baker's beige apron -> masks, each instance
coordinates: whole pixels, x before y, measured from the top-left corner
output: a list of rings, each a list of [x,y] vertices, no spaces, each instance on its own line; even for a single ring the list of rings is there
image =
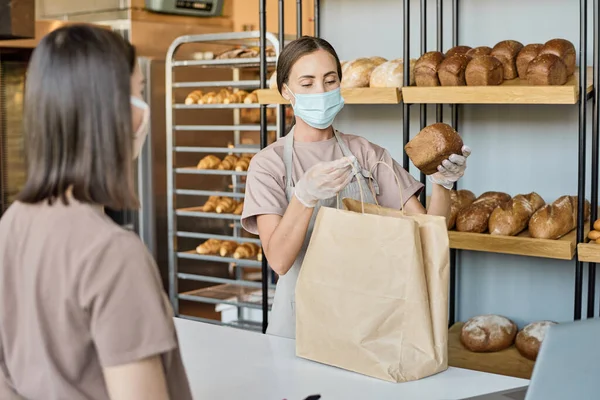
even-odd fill
[[[295,289],[299,273],[312,233],[316,217],[320,207],[337,207],[337,196],[326,200],[320,201],[314,209],[302,247],[293,265],[285,275],[279,277],[268,327],[267,334],[290,338],[295,338],[296,325],[295,302]],[[362,194],[364,203],[376,204],[373,192],[365,180],[370,178],[373,191],[378,194],[378,186],[370,172],[363,169],[357,161],[354,162],[355,178],[340,193],[340,198],[352,198],[361,201],[361,191],[358,186],[362,184]],[[283,159],[285,166],[286,196],[289,204],[294,194],[293,167],[294,129],[285,138]],[[344,157],[354,156],[340,137],[338,132],[334,130],[335,137]]]

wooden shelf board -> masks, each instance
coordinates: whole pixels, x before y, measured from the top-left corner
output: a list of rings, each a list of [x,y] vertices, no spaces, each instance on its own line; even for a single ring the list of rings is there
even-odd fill
[[[405,103],[414,104],[520,104],[577,104],[579,95],[578,76],[577,71],[564,86],[532,86],[519,79],[505,81],[499,86],[424,87],[411,86],[402,89],[402,93]],[[593,69],[588,66],[588,81],[587,92],[591,93],[593,86]]]
[[[399,104],[401,100],[401,94],[399,88],[353,88],[349,89],[342,89],[342,95],[346,104]],[[289,104],[289,102],[282,97],[276,89],[262,89],[257,91],[258,99],[260,104]]]
[[[486,353],[477,353],[467,350],[462,344],[460,340],[460,335],[462,327],[465,323],[459,322],[452,326],[449,331],[448,340],[448,357],[450,366],[483,372],[492,373],[526,379],[530,379],[535,362],[523,357],[514,346],[498,352]]]
[[[572,260],[575,254],[576,246],[576,229],[557,240],[531,238],[526,231],[517,236],[503,236],[484,234],[449,231],[450,247],[454,249],[497,253],[546,258],[568,260]]]
[[[579,243],[578,246],[578,260],[582,262],[596,263],[600,263],[600,244],[594,243]]]

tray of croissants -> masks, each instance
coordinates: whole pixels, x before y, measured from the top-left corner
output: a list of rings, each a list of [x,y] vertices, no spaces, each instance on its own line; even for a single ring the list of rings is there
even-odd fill
[[[469,190],[451,191],[451,212],[447,221],[449,230],[474,233],[488,233],[492,235],[509,236],[515,236],[527,231],[532,238],[547,239],[559,239],[573,230],[577,227],[578,205],[578,200],[577,196],[564,195],[548,205],[540,195],[534,192],[526,194],[519,194],[513,197],[503,192],[488,191],[477,197]],[[590,210],[590,202],[585,199],[585,220],[589,220]]]
[[[230,154],[221,159],[215,155],[209,155],[202,158],[197,165],[197,169],[204,170],[220,170],[229,171],[244,172],[248,170],[250,162],[254,154],[247,154],[245,153],[240,155]]]
[[[251,260],[262,261],[262,249],[259,245],[250,242],[238,243],[234,241],[214,239],[208,239],[196,248],[196,253],[203,255],[218,256],[226,258],[232,258],[240,260]]]
[[[204,205],[200,207],[201,212],[209,213],[228,214],[241,215],[243,210],[244,205],[244,201],[239,201],[235,199],[230,197],[210,196]]]

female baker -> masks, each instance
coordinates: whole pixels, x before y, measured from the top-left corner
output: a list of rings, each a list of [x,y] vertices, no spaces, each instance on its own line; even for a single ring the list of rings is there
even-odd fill
[[[393,160],[387,151],[361,137],[338,132],[332,126],[333,120],[344,104],[340,91],[342,73],[339,58],[330,44],[321,38],[303,37],[288,44],[280,55],[277,68],[277,83],[279,91],[293,106],[296,124],[289,134],[258,153],[252,160],[248,174],[242,224],[247,231],[260,236],[269,264],[279,276],[268,333],[289,338],[295,338],[295,288],[298,275],[312,231],[319,206],[336,207],[336,193],[344,197],[360,199],[360,185],[366,202],[379,204],[386,207],[398,209],[404,206],[406,212],[448,216],[450,207],[450,188],[464,173],[470,149],[465,146],[462,155],[452,155],[439,166],[438,172],[428,177],[433,186],[429,210],[425,210],[417,198],[423,186]],[[403,188],[405,204],[401,204],[396,178],[388,168],[371,168],[380,160],[392,166]]]

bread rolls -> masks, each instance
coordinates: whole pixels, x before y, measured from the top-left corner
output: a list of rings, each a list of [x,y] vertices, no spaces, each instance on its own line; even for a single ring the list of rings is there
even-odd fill
[[[542,343],[545,337],[546,333],[550,326],[556,325],[556,322],[550,321],[537,321],[526,326],[517,334],[515,342],[516,347],[521,355],[533,361],[536,360]]]
[[[214,212],[216,209],[218,202],[219,204],[220,197],[218,196],[210,196],[206,203],[202,206],[202,211],[205,212]]]
[[[545,201],[537,193],[533,192],[526,195],[519,194],[507,202],[500,205],[491,214],[488,225],[490,234],[494,235],[511,236],[517,235],[526,228],[533,213],[545,205]]]
[[[545,43],[539,54],[542,55],[546,54],[550,54],[558,56],[564,63],[566,67],[567,71],[567,76],[571,76],[574,72],[576,67],[576,53],[574,45],[570,41],[563,39],[552,39]]]
[[[187,105],[197,104],[199,100],[201,100],[203,96],[203,92],[200,90],[194,90],[187,96],[184,102]]]
[[[438,71],[438,75],[441,86],[466,86],[465,74],[467,66],[471,58],[464,54],[455,54],[445,58],[443,62],[439,66]]]
[[[473,352],[492,352],[504,350],[513,344],[517,331],[516,323],[505,317],[497,315],[483,315],[472,318],[466,322],[462,328],[460,338],[463,345],[469,350]]]
[[[236,155],[230,154],[232,155],[227,155],[220,163],[218,167],[218,170],[233,170],[235,166],[238,161],[238,157]]]
[[[551,204],[546,205],[533,214],[529,223],[529,232],[531,237],[545,239],[558,239],[571,231],[577,227],[578,211],[578,200],[577,196],[562,196]],[[584,220],[589,220],[590,205],[589,201],[585,200],[584,211]]]
[[[473,203],[475,201],[476,197],[474,193],[468,190],[457,190],[459,191],[452,190],[450,193],[450,198],[451,202],[450,213],[449,217],[447,221],[447,226],[449,230],[454,228],[456,222],[456,218],[459,211]]]
[[[504,74],[504,79],[507,80],[515,79],[518,75],[516,64],[516,59],[519,53],[524,46],[519,42],[514,40],[506,40],[500,42],[493,47],[491,55],[497,58],[503,64]]]
[[[252,258],[258,256],[261,247],[253,243],[244,243],[239,245],[232,256],[236,259],[245,259]]]
[[[199,254],[204,255],[211,255],[218,254],[221,245],[221,241],[216,239],[209,239],[203,243],[196,248],[196,252]]]
[[[240,172],[246,171],[248,170],[251,158],[247,156],[243,156],[236,162],[235,167],[235,171]]]
[[[523,80],[527,80],[527,73],[529,65],[533,59],[535,59],[538,55],[543,46],[542,44],[528,44],[522,48],[518,55],[516,60],[517,70],[519,78]]]
[[[445,54],[445,58],[450,57],[457,54],[467,54],[472,48],[469,46],[456,46],[449,49]]]
[[[402,59],[396,59],[384,63],[375,68],[371,74],[369,86],[373,88],[392,87],[397,87],[399,88],[403,86],[404,74],[404,64]],[[409,67],[410,71],[409,75],[410,79],[409,85],[414,85],[415,81],[414,69],[416,61],[411,59]]]
[[[470,61],[467,66],[465,73],[466,84],[469,86],[491,86],[500,85],[503,81],[503,65],[497,58],[487,55],[482,55]]]
[[[201,159],[197,165],[197,169],[217,169],[221,162],[221,160],[217,157],[213,155],[209,155]]]
[[[374,69],[385,62],[387,61],[380,57],[375,57],[371,58],[359,58],[344,65],[343,69],[341,87],[344,88],[355,88],[368,87],[370,82],[371,75]]]
[[[530,62],[527,72],[528,83],[531,85],[542,85],[546,86],[551,85],[563,85],[568,81],[567,69],[562,59],[555,55],[551,54],[540,55]]]
[[[417,168],[427,175],[437,172],[437,167],[452,154],[462,154],[463,141],[460,136],[450,125],[443,123],[437,123],[427,126],[422,130],[405,146],[405,150],[408,156]]]
[[[415,64],[415,81],[417,86],[429,87],[440,86],[440,83],[438,75],[438,70],[440,65],[444,59],[444,55],[440,52],[434,51],[432,52],[427,52],[420,57]]]
[[[232,255],[238,246],[236,242],[230,241],[224,241],[220,243],[219,253],[221,257],[228,257]]]
[[[466,55],[474,59],[479,57],[484,56],[490,55],[492,50],[490,47],[486,46],[478,46],[480,47],[473,48],[466,52]]]
[[[220,214],[231,214],[235,210],[237,206],[237,202],[233,199],[229,197],[221,197],[216,206],[215,211]]]
[[[456,230],[461,232],[482,233],[488,229],[488,222],[491,214],[497,207],[511,199],[511,196],[505,193],[499,192],[490,192],[492,191],[484,193],[480,196],[469,206],[464,208],[459,211],[456,220]]]

